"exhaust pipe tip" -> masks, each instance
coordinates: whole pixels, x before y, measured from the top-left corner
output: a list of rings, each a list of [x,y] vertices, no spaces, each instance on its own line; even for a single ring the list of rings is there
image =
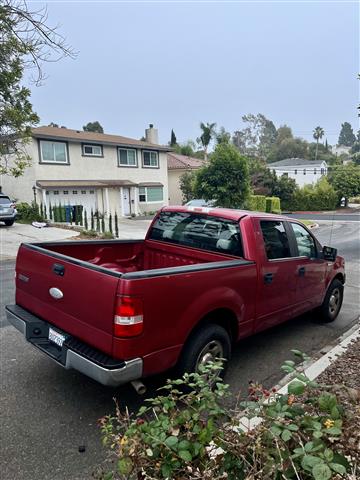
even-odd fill
[[[131,384],[135,390],[139,395],[141,395],[145,394],[146,390],[147,390],[145,385],[139,380],[134,380],[130,382],[132,383]]]

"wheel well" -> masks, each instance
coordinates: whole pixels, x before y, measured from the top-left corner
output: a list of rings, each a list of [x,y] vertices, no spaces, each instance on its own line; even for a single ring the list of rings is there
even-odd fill
[[[221,326],[229,333],[231,341],[232,342],[236,341],[238,334],[238,322],[237,318],[235,314],[232,310],[224,308],[220,308],[210,312],[197,323],[191,332],[188,338],[196,331],[203,327],[204,325],[212,323]]]
[[[339,273],[333,278],[336,279],[340,280],[343,285],[345,283],[345,279],[343,274],[341,273]]]

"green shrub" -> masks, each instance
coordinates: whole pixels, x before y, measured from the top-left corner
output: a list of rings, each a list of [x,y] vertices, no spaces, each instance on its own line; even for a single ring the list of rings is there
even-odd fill
[[[360,196],[356,197],[353,197],[349,199],[349,203],[351,203],[360,204]]]
[[[338,203],[338,195],[334,188],[328,181],[326,177],[322,177],[315,185],[307,185],[295,191],[291,202],[286,205],[286,209],[297,211],[306,211],[310,210],[314,211],[319,210],[331,210],[335,209]]]
[[[164,393],[146,400],[147,406],[141,407],[135,419],[128,412],[122,413],[117,405],[115,416],[107,416],[99,420],[104,445],[110,449],[114,458],[114,470],[101,478],[122,479],[191,479],[195,480],[216,478],[229,480],[260,479],[278,480],[282,479],[327,480],[343,477],[353,468],[347,459],[337,451],[339,441],[345,437],[342,430],[344,410],[328,386],[312,382],[300,371],[295,369],[295,361],[287,360],[281,369],[294,375],[286,394],[280,394],[274,388],[270,391],[251,381],[249,387],[249,398],[238,405],[235,411],[228,411],[224,405],[224,400],[229,394],[229,387],[218,378],[220,363],[204,365],[199,373],[185,374],[181,379],[171,380],[161,389]],[[294,355],[306,360],[307,356],[294,349]],[[252,429],[240,425],[249,425],[252,420],[255,424]]]
[[[247,205],[248,209],[254,211],[265,212],[266,210],[266,197],[263,195],[250,195],[249,200],[248,198]]]
[[[278,197],[266,197],[266,212],[269,213],[274,213],[279,214],[281,213],[280,202],[280,198]]]
[[[34,221],[44,221],[44,217],[40,215],[40,209],[38,205],[33,202],[32,203],[31,205],[25,202],[20,202],[22,203],[17,203],[16,207],[17,211],[17,220],[21,223],[31,223]]]

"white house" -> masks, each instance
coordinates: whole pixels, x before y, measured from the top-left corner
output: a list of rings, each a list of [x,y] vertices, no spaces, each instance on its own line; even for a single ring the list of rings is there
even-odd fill
[[[297,158],[290,158],[268,164],[268,167],[276,173],[277,177],[284,175],[294,179],[299,187],[309,184],[314,184],[323,177],[327,175],[328,167],[326,161],[315,161]]]
[[[175,153],[171,152],[172,153],[168,153],[168,173],[169,195],[169,205],[183,205],[183,196],[180,187],[180,179],[182,175],[186,172],[197,170],[203,166],[204,166],[205,162],[204,160]]]
[[[36,196],[37,202],[47,206],[52,205],[82,205],[89,213],[91,209],[105,214],[116,213],[120,216],[136,215],[156,210],[168,203],[167,152],[169,148],[158,144],[157,130],[151,124],[146,131],[146,140],[142,141],[115,135],[87,132],[49,126],[33,128],[31,142],[25,147],[31,159],[31,166],[26,169],[23,176],[16,178],[4,175],[1,179],[2,191],[17,201],[31,202]]]

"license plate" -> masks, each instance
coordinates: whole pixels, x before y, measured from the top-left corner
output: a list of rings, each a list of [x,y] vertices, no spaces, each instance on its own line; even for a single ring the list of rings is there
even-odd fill
[[[48,340],[54,343],[60,347],[62,347],[63,344],[66,338],[65,335],[59,333],[51,328],[49,328],[49,333]]]

